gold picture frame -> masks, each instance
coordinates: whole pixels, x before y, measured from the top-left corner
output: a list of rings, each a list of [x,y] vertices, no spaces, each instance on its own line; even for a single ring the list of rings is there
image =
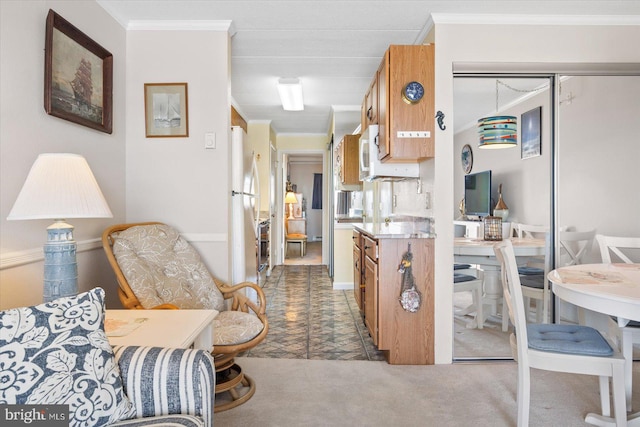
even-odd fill
[[[145,126],[147,138],[168,137],[189,137],[188,124],[188,98],[187,83],[144,83],[145,99]]]
[[[112,134],[113,55],[55,12],[50,9],[46,18],[45,57],[44,107],[47,114],[107,133]]]

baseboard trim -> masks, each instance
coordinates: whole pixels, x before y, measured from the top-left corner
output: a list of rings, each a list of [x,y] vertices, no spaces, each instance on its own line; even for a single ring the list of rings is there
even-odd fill
[[[333,289],[336,290],[350,290],[354,289],[354,287],[353,282],[334,282],[333,285]]]

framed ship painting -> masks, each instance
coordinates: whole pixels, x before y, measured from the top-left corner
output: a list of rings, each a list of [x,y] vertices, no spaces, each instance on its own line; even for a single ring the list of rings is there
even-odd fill
[[[112,99],[113,77],[113,55],[51,9],[49,11],[46,22],[45,55],[45,78],[44,107],[48,114],[107,133],[112,133]]]
[[[146,137],[188,137],[188,104],[187,83],[148,83],[144,85],[145,95],[145,119]]]

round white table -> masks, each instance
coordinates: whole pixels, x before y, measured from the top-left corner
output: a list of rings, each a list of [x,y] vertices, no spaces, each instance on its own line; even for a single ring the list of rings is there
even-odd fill
[[[640,264],[583,264],[572,266],[562,267],[552,271],[547,276],[552,285],[552,289],[555,295],[568,302],[580,307],[608,315],[617,317],[619,326],[623,327],[631,320],[640,321]],[[588,414],[587,421],[603,425],[612,425],[612,420],[604,419],[600,416]],[[628,415],[628,426],[640,426],[640,413]],[[625,363],[633,363],[628,359]]]
[[[597,312],[618,317],[619,326],[625,326],[629,320],[640,321],[640,264],[583,264],[574,266],[562,267],[552,271],[548,274],[548,278],[552,285],[553,292],[560,298],[575,305]]]

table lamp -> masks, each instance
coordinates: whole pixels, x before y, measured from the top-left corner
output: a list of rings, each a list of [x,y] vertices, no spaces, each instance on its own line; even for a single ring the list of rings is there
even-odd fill
[[[284,202],[289,204],[289,214],[288,219],[294,219],[293,212],[293,204],[297,204],[299,202],[298,201],[294,193],[290,191],[286,193]]]
[[[81,155],[65,153],[46,153],[39,155],[32,167],[7,219],[11,220],[50,219],[56,221],[47,228],[48,239],[44,247],[44,277],[43,300],[48,302],[58,298],[78,294],[77,280],[76,243],[73,238],[73,226],[65,222],[69,218],[109,218],[113,216],[93,174],[85,158]]]

